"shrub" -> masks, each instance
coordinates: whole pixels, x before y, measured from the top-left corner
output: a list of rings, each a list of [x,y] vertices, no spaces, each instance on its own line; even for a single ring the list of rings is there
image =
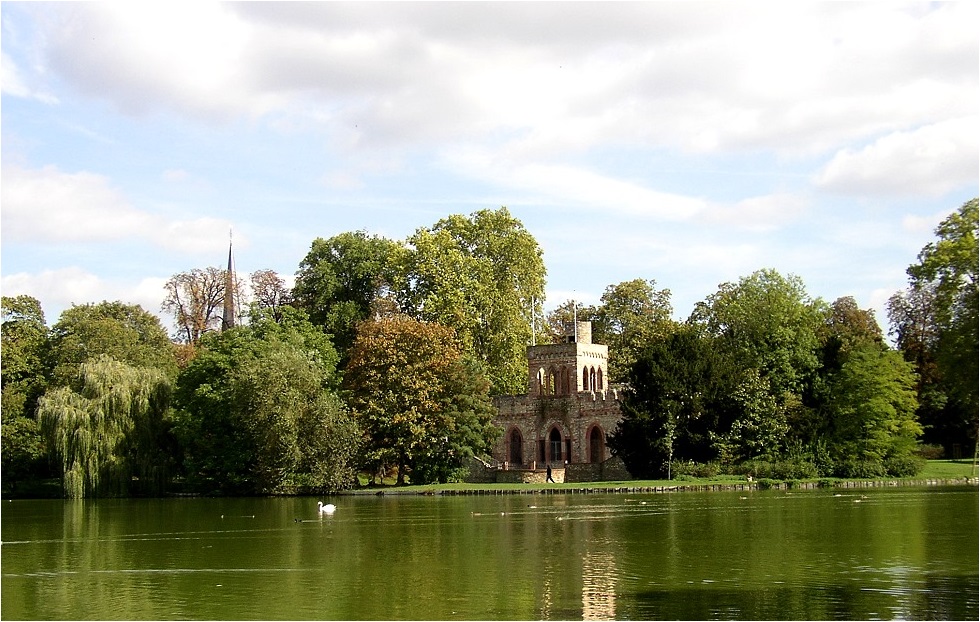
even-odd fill
[[[720,466],[717,462],[699,463],[691,461],[675,461],[670,464],[672,472],[677,480],[683,476],[688,476],[692,478],[712,478],[716,476],[720,473]]]
[[[778,480],[790,480],[811,479],[816,477],[820,474],[816,466],[810,461],[799,457],[791,459],[776,461],[754,460],[746,461],[732,467],[733,474],[750,475],[758,479],[767,478]]]
[[[835,476],[845,478],[863,478],[868,479],[882,477],[886,474],[884,466],[882,462],[877,460],[863,460],[854,458],[838,461],[835,466]]]
[[[905,456],[893,456],[886,459],[884,465],[886,471],[889,475],[897,477],[913,477],[925,467],[925,459],[915,456],[907,455]]]
[[[944,456],[944,449],[942,445],[924,444],[920,444],[916,448],[914,453],[921,458],[927,460],[933,460],[942,459]]]

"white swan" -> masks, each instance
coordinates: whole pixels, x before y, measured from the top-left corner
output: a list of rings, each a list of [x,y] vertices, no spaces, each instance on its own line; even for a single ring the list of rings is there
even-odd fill
[[[320,514],[333,514],[336,510],[336,506],[333,504],[324,504],[320,501],[318,501],[318,509]]]

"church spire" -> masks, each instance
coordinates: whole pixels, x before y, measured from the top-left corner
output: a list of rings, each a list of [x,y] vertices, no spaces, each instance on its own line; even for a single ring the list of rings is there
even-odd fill
[[[222,332],[235,326],[235,298],[234,275],[232,247],[232,233],[230,229],[229,234],[229,242],[228,261],[226,273],[224,299],[222,322]]]

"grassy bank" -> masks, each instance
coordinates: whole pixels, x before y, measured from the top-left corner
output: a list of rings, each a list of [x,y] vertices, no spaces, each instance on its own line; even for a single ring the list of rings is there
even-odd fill
[[[507,483],[497,484],[475,483],[458,483],[431,485],[384,486],[355,490],[352,494],[413,494],[418,495],[490,491],[508,494],[532,493],[544,490],[594,490],[599,492],[611,489],[662,489],[674,487],[734,487],[749,484],[743,476],[721,475],[711,478],[688,478],[669,480],[640,480],[544,484],[536,483]],[[971,460],[930,460],[922,472],[913,477],[903,479],[914,481],[951,480],[961,480],[978,477],[978,468]],[[816,479],[787,482],[792,487],[797,487],[803,484],[817,484],[828,487],[846,486],[848,482],[865,482],[869,480],[845,480],[834,478],[820,478]],[[763,488],[786,483],[765,480],[756,484]],[[880,482],[901,481],[896,478],[880,478]]]

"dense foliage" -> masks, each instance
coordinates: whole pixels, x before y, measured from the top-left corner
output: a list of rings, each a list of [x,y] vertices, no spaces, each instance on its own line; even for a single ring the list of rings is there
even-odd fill
[[[592,321],[593,341],[610,345],[610,380],[622,384],[623,419],[607,441],[636,477],[655,477],[724,471],[764,477],[913,475],[920,466],[921,439],[946,455],[975,451],[978,421],[978,204],[974,198],[944,220],[908,271],[909,286],[888,301],[894,349],[888,345],[873,314],[846,296],[829,303],[809,296],[800,278],[765,269],[718,287],[682,323],[673,319],[669,291],[641,278],[608,286],[596,307],[569,300],[542,317],[545,268],[536,239],[504,208],[448,217],[400,242],[356,232],[316,239],[300,264],[294,289],[272,270],[251,274],[252,301],[238,326],[219,330],[217,311],[226,294],[227,273],[213,268],[183,272],[167,282],[164,310],[174,314],[178,333],[172,342],[156,316],[136,306],[113,302],[72,306],[48,329],[40,303],[30,296],[2,297],[2,479],[4,494],[30,494],[32,483],[57,476],[67,497],[157,494],[173,490],[225,494],[269,494],[339,490],[356,485],[359,473],[374,481],[394,473],[399,483],[447,482],[463,478],[469,458],[486,455],[497,437],[490,395],[526,390],[526,345],[562,340],[572,319]],[[234,279],[236,301],[246,286]]]
[[[102,353],[99,358],[82,362],[77,378],[68,386],[61,386],[47,392],[39,401],[38,417],[50,447],[62,464],[66,497],[75,498],[90,496],[118,496],[138,492],[156,494],[161,492],[167,480],[168,457],[163,453],[168,432],[165,418],[169,408],[171,382],[161,370],[130,366]]]
[[[950,452],[968,451],[977,441],[979,403],[978,398],[978,365],[980,361],[978,329],[978,265],[980,261],[978,238],[978,201],[974,198],[945,219],[936,229],[937,241],[930,243],[920,252],[917,263],[908,267],[909,285],[907,289],[894,295],[889,302],[889,313],[895,338],[906,359],[914,364],[918,374],[919,418],[925,428],[924,437],[927,442],[942,445]]]
[[[918,468],[914,452],[921,428],[916,419],[915,372],[899,353],[885,346],[871,312],[858,309],[852,298],[841,298],[830,305],[809,298],[800,280],[768,270],[719,286],[719,291],[697,306],[689,321],[668,335],[650,341],[632,366],[623,400],[624,418],[608,442],[636,476],[669,477],[674,462],[715,463],[727,471],[792,477],[910,475]]]
[[[436,324],[420,322],[404,315],[364,322],[360,327],[345,378],[345,385],[350,393],[350,403],[365,434],[365,464],[370,465],[372,474],[383,473],[393,467],[397,469],[397,482],[404,483],[407,473],[417,483],[457,481],[464,475],[466,458],[489,451],[497,433],[492,421],[495,412],[489,397],[489,384],[477,366],[461,354],[452,329]]]
[[[194,490],[232,494],[283,493],[302,487],[323,491],[339,490],[353,486],[356,474],[354,462],[359,440],[359,431],[337,395],[336,354],[326,335],[295,312],[284,323],[275,322],[271,315],[256,317],[251,325],[204,337],[201,351],[179,377],[175,394],[176,432],[181,442],[188,486]]]
[[[481,363],[490,382],[492,394],[519,393],[526,385],[526,346],[531,342],[532,318],[538,313],[543,299],[546,272],[540,247],[534,237],[505,209],[476,211],[470,218],[454,215],[440,221],[430,228],[419,229],[408,241],[410,249],[405,275],[405,286],[398,294],[407,313],[423,321],[437,323],[453,328],[463,352]]]

